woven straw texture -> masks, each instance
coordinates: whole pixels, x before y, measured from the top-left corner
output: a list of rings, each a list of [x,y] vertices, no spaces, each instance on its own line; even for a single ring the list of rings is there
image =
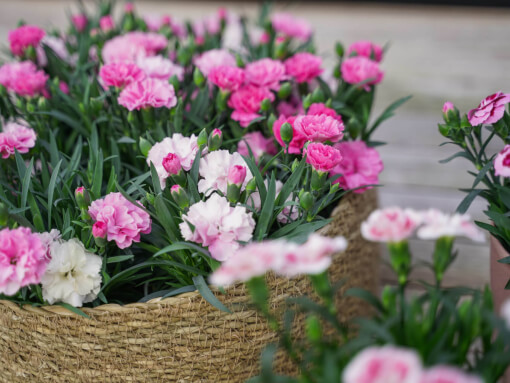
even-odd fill
[[[155,299],[147,303],[137,303],[121,306],[112,304],[83,309],[92,319],[78,316],[59,306],[37,308],[29,306],[20,307],[8,301],[0,301],[0,383],[26,382],[241,382],[258,373],[260,352],[268,343],[276,341],[276,336],[268,329],[264,320],[251,308],[243,284],[229,289],[225,295],[218,293],[218,298],[232,310],[232,314],[221,312],[210,305],[196,291],[165,299]],[[322,230],[324,235],[344,235],[350,244],[348,250],[335,256],[330,272],[333,281],[347,279],[346,288],[354,286],[375,290],[377,285],[378,247],[362,240],[358,226],[378,204],[375,190],[359,195],[351,194],[344,198],[332,214],[333,222]],[[287,297],[310,293],[310,288],[306,278],[287,279],[267,276],[272,293],[271,306],[278,311]],[[337,302],[342,321],[366,313],[367,307],[352,298],[342,298]],[[279,372],[294,372],[294,366],[280,354],[275,363]]]

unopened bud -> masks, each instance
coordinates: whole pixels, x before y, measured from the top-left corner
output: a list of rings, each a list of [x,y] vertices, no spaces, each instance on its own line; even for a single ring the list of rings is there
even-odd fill
[[[312,102],[315,103],[323,103],[325,99],[325,97],[323,91],[319,88],[321,87],[317,87],[314,91],[312,95]]]
[[[139,148],[143,156],[147,157],[149,152],[152,147],[151,143],[149,141],[142,137],[140,137],[139,142]]]
[[[181,172],[182,168],[180,159],[179,158],[176,154],[172,153],[168,153],[165,157],[162,162],[163,167],[168,174],[171,175],[177,175]]]
[[[269,111],[271,107],[271,101],[268,99],[266,98],[262,101],[260,109],[265,112]]]
[[[208,147],[209,151],[213,151],[218,149],[221,147],[222,143],[222,131],[219,129],[214,129],[211,133],[208,139]]]
[[[282,83],[278,92],[278,97],[281,99],[285,99],[289,97],[292,92],[292,86],[290,82],[286,82]]]
[[[314,199],[310,192],[305,192],[301,195],[300,200],[300,205],[305,211],[309,211],[313,206],[314,202]]]
[[[327,174],[326,172],[316,171],[318,170],[314,169],[312,171],[311,182],[311,186],[312,190],[320,190],[324,184]]]
[[[313,102],[312,96],[313,95],[309,94],[303,99],[303,107],[306,111],[308,109]]]
[[[247,184],[245,189],[247,193],[251,193],[255,192],[257,188],[256,183],[256,182],[255,178],[252,178]]]
[[[343,56],[345,52],[343,45],[339,42],[338,41],[335,45],[335,49],[336,53],[340,58],[343,57]]]
[[[46,98],[41,96],[41,97],[38,98],[38,108],[40,111],[44,111],[48,110],[48,102]]]
[[[185,190],[179,185],[173,185],[171,188],[171,193],[172,197],[178,206],[183,210],[189,207],[189,197]]]
[[[95,240],[95,242],[98,247],[102,247],[106,246],[107,242],[107,226],[106,222],[98,221],[93,224],[92,229],[92,234]]]
[[[88,192],[85,187],[81,186],[76,188],[75,193],[75,197],[77,204],[80,209],[88,209],[89,206],[91,202],[90,196]]]
[[[240,68],[244,68],[245,66],[245,65],[244,61],[240,55],[240,54],[237,53],[236,56],[236,66]]]
[[[194,69],[193,78],[194,84],[198,87],[202,87],[205,83],[205,78],[204,76],[198,67]]]
[[[208,139],[208,135],[206,129],[204,128],[199,134],[197,139],[197,143],[199,147],[200,148],[205,147],[203,146],[207,145]]]
[[[292,172],[294,172],[297,168],[299,166],[300,162],[299,160],[295,159],[292,164],[291,169]]]
[[[292,141],[293,137],[293,128],[291,124],[287,122],[286,122],[282,124],[280,130],[280,135],[283,141],[288,144],[289,143]]]
[[[132,124],[134,124],[136,120],[135,112],[133,111],[129,111],[127,117],[128,122]]]
[[[180,84],[179,80],[176,75],[173,75],[168,81],[173,87],[176,94],[178,92],[180,88]]]
[[[322,329],[320,321],[317,317],[316,315],[310,315],[306,320],[306,332],[308,339],[312,341],[313,342],[317,342],[321,340],[322,336]]]

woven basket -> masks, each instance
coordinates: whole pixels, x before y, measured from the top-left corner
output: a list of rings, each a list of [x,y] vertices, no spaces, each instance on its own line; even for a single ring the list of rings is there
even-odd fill
[[[226,295],[218,294],[219,299],[233,311],[230,315],[214,308],[195,292],[164,299],[154,299],[147,303],[136,303],[123,306],[111,304],[82,310],[92,318],[86,319],[58,306],[36,308],[29,306],[20,307],[8,301],[0,301],[0,382],[166,382],[241,382],[258,373],[260,353],[267,344],[276,340],[276,336],[267,327],[263,318],[249,306],[249,299],[242,284],[229,289]],[[361,240],[359,225],[378,204],[375,190],[360,195],[352,194],[343,199],[332,215],[334,221],[322,230],[324,235],[344,235],[350,244],[348,250],[335,256],[330,272],[333,280],[347,279],[347,287],[356,286],[374,290],[377,284],[378,247]],[[287,297],[310,292],[307,278],[286,279],[267,276],[272,291],[271,306],[277,310]],[[367,307],[352,298],[345,298],[338,302],[341,319],[345,320],[366,313]],[[286,358],[278,357],[276,363],[278,371],[289,373],[294,368]]]

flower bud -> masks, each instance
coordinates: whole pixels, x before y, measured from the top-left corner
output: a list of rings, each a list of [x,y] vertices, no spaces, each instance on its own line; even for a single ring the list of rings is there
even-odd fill
[[[245,66],[245,64],[240,54],[238,53],[236,53],[236,66],[240,68],[244,68]]]
[[[321,87],[317,87],[314,91],[312,95],[312,102],[315,103],[323,103],[325,99],[325,97],[323,91],[319,88]]]
[[[311,186],[312,190],[316,191],[321,189],[325,182],[327,174],[326,172],[316,171],[318,170],[314,169],[312,171],[311,182]]]
[[[176,94],[178,92],[180,88],[180,84],[179,80],[176,75],[173,75],[168,81],[173,87]]]
[[[150,203],[148,204],[154,205],[155,199],[154,195],[150,193],[146,193],[146,197],[145,195],[146,200]]]
[[[291,167],[291,172],[294,172],[297,168],[299,166],[300,162],[299,160],[295,159],[292,164]]]
[[[37,59],[37,55],[34,47],[33,46],[29,46],[25,49],[24,53],[27,59],[34,61]]]
[[[285,99],[289,97],[292,92],[292,86],[290,82],[286,82],[282,83],[278,92],[278,97],[281,99]]]
[[[291,124],[287,122],[283,123],[280,129],[280,134],[283,141],[288,144],[289,143],[292,141],[293,137],[293,128]]]
[[[180,159],[179,158],[176,154],[172,153],[168,153],[166,157],[164,158],[162,163],[163,167],[168,174],[171,175],[177,175],[181,172],[182,168]]]
[[[235,203],[239,200],[241,192],[241,188],[245,180],[247,171],[245,166],[238,165],[234,165],[229,169],[228,176],[227,181],[228,179],[227,188],[227,198],[231,203]]]
[[[339,66],[336,66],[333,71],[333,77],[338,79],[341,78],[341,71]]]
[[[127,14],[133,13],[134,9],[134,4],[131,2],[127,2],[124,7],[124,9],[125,13],[129,13]]]
[[[44,111],[48,110],[48,102],[46,98],[44,97],[39,97],[38,100],[38,108],[40,111]]]
[[[271,101],[268,99],[266,98],[262,101],[261,106],[261,110],[265,112],[269,111],[271,107]]]
[[[180,64],[184,66],[186,66],[191,62],[192,54],[192,49],[188,47],[182,47],[178,49],[177,54],[177,59]]]
[[[208,141],[208,135],[206,129],[204,128],[199,134],[197,140],[198,147],[202,149],[207,143]]]
[[[8,221],[9,217],[9,213],[7,207],[4,203],[0,202],[0,227],[4,227],[7,226]]]
[[[269,116],[267,122],[269,130],[270,129],[272,135],[273,131],[273,127],[274,123],[277,119],[275,115],[272,112]]]
[[[198,87],[202,87],[205,83],[205,78],[204,76],[198,67],[194,69],[193,78],[194,84]]]
[[[208,141],[208,147],[209,151],[213,151],[218,149],[221,147],[223,139],[222,138],[222,132],[221,130],[217,128],[213,130],[209,136]]]
[[[152,147],[151,143],[149,141],[142,137],[140,137],[139,142],[139,148],[143,156],[147,157],[149,152]]]
[[[129,111],[127,117],[128,122],[132,124],[134,124],[136,120],[135,112],[133,111]]]
[[[309,110],[308,109],[311,105],[313,103],[312,96],[313,95],[309,94],[303,99],[303,107],[305,110]]]
[[[311,315],[307,317],[306,322],[306,332],[308,339],[312,341],[313,342],[317,342],[321,340],[322,336],[322,329],[321,324],[319,320],[316,315]]]
[[[396,307],[395,302],[396,304],[396,295],[395,290],[393,286],[385,286],[382,291],[381,298],[382,303],[384,307],[388,310],[392,310]]]
[[[81,186],[76,188],[75,193],[75,197],[77,204],[80,209],[84,209],[87,210],[91,202],[90,196],[88,192],[85,187]]]
[[[189,197],[185,190],[179,185],[173,185],[170,190],[171,192],[172,197],[178,206],[183,210],[189,207]]]
[[[449,137],[450,129],[450,127],[448,125],[444,124],[438,124],[438,127],[440,134],[447,138]]]
[[[220,112],[222,112],[226,110],[227,106],[227,101],[230,93],[227,91],[220,90],[217,95],[216,98],[216,109]]]
[[[300,205],[305,211],[309,211],[313,206],[314,202],[314,199],[310,192],[304,192],[301,196],[299,201]]]
[[[341,58],[344,55],[345,51],[343,46],[340,42],[336,42],[335,47],[336,54]]]
[[[245,189],[247,193],[251,193],[255,192],[257,188],[256,183],[256,182],[255,178],[252,178],[247,184]]]
[[[33,101],[31,100],[30,99],[27,103],[26,107],[27,111],[27,112],[32,113],[36,112],[35,111],[35,106]]]
[[[336,182],[330,185],[330,194],[334,194],[335,193],[339,190],[340,186],[338,182]]]
[[[102,247],[106,246],[107,242],[107,227],[106,223],[101,221],[98,221],[93,224],[92,229],[92,234],[95,240],[95,242],[98,247]]]

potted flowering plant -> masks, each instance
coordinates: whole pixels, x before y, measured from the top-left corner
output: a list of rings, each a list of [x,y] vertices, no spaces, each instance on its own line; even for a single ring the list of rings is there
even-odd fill
[[[457,255],[454,249],[455,236],[465,236],[474,240],[483,239],[483,235],[465,214],[448,215],[434,209],[422,212],[396,208],[374,211],[362,225],[362,233],[368,240],[387,243],[391,267],[398,281],[398,286],[385,286],[380,298],[360,289],[350,289],[347,294],[365,299],[373,305],[376,314],[371,318],[356,318],[352,327],[338,321],[334,301],[335,287],[324,272],[331,263],[330,253],[345,245],[342,239],[330,240],[312,236],[308,242],[300,246],[279,241],[270,241],[249,245],[215,271],[211,278],[214,283],[227,285],[239,280],[246,281],[257,307],[280,332],[280,342],[293,362],[301,369],[299,378],[276,375],[272,368],[275,347],[268,348],[262,357],[262,373],[249,382],[357,382],[361,381],[372,382],[388,381],[395,382],[497,382],[509,364],[510,330],[508,318],[499,318],[493,313],[491,293],[488,289],[481,291],[460,287],[442,288],[442,279]],[[291,298],[284,322],[279,322],[267,304],[267,288],[262,277],[265,270],[291,275],[302,272],[307,272],[317,294],[322,299],[320,304],[307,297]],[[435,279],[433,284],[420,282],[424,291],[409,298],[409,287],[416,282],[411,281],[412,259],[407,240],[415,231],[420,239],[436,241],[435,249],[428,266],[433,272]],[[306,337],[296,339],[293,319],[297,312],[306,315],[305,327],[297,329],[306,333]],[[252,254],[259,254],[263,262],[259,263],[253,260]]]
[[[444,124],[439,125],[440,132],[453,144],[459,147],[460,151],[442,162],[447,162],[458,157],[465,158],[473,164],[474,168],[470,173],[474,178],[471,188],[464,190],[467,194],[457,209],[461,212],[466,211],[475,197],[481,197],[487,201],[488,207],[485,213],[491,223],[477,222],[477,224],[491,234],[491,284],[495,301],[495,307],[498,312],[504,300],[510,296],[508,292],[510,275],[510,257],[508,253],[510,241],[509,223],[507,219],[507,213],[510,206],[508,202],[508,187],[507,178],[509,174],[507,157],[510,149],[507,145],[510,125],[510,117],[506,110],[506,106],[510,101],[510,96],[502,92],[498,92],[481,101],[478,107],[461,116],[459,112],[452,103],[446,102],[443,108]],[[496,142],[503,149],[498,153],[492,153],[489,148]]]
[[[259,30],[224,9],[205,21],[184,26],[170,18],[142,19],[128,3],[118,23],[112,18],[110,2],[99,2],[96,15],[76,14],[67,34],[49,33],[35,26],[21,25],[8,34],[12,60],[0,66],[0,99],[1,125],[0,240],[5,271],[0,282],[3,350],[12,350],[13,344],[24,345],[18,352],[2,352],[10,381],[29,377],[32,381],[52,372],[65,381],[80,373],[84,380],[102,376],[122,381],[129,377],[178,380],[208,379],[213,370],[225,381],[238,381],[256,372],[258,351],[275,336],[251,307],[241,284],[226,291],[209,289],[208,274],[248,243],[281,238],[303,242],[315,230],[330,236],[351,232],[349,253],[337,255],[331,271],[332,280],[355,274],[349,284],[370,288],[375,284],[377,252],[362,241],[357,228],[376,202],[368,189],[377,184],[382,162],[369,136],[405,99],[392,104],[372,125],[369,120],[375,85],[383,77],[379,65],[383,50],[368,41],[353,45],[345,58],[340,46],[337,78],[330,86],[319,77],[323,71],[320,57],[312,53],[311,30],[306,22],[281,13],[263,17]],[[276,306],[287,296],[308,289],[306,279],[291,280],[269,276]],[[42,333],[49,336],[44,348],[33,346]],[[129,339],[117,344],[115,356],[107,346],[119,339]],[[151,368],[149,360],[165,360],[158,368]],[[360,65],[344,64],[362,56]],[[30,370],[21,362],[27,359],[34,361]],[[349,189],[360,195],[342,198]],[[62,344],[72,352],[61,354]],[[91,338],[98,344],[90,348]]]

